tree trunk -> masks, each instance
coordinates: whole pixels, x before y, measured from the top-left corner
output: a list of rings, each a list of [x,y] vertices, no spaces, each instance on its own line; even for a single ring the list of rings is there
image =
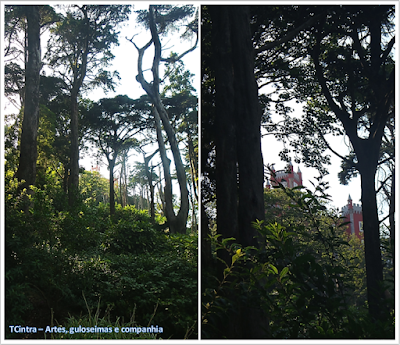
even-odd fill
[[[368,139],[360,139],[355,130],[345,126],[346,134],[347,132],[357,157],[358,163],[357,167],[361,177],[361,196],[363,220],[365,257],[367,288],[367,296],[370,316],[377,320],[385,316],[388,310],[385,305],[383,282],[383,270],[380,240],[380,227],[376,197],[375,182],[375,177],[379,159],[383,133],[387,118],[381,113],[375,115],[378,120],[374,123],[375,128],[373,136],[371,132]]]
[[[201,211],[201,263],[202,267],[210,267],[212,264],[212,255],[211,242],[209,237],[210,231],[210,224],[209,219],[205,210],[205,208],[203,204],[200,205]],[[203,287],[201,291],[204,291]]]
[[[127,177],[127,171],[126,162],[127,158],[125,155],[124,166],[124,206],[128,205],[128,194]]]
[[[69,172],[68,164],[64,164],[64,168],[63,185],[63,189],[64,193],[66,193],[67,195],[68,189]]]
[[[75,204],[78,195],[79,179],[79,120],[78,99],[79,91],[83,83],[86,74],[88,54],[89,54],[89,26],[86,7],[82,7],[81,10],[85,18],[86,30],[85,45],[84,50],[82,53],[82,62],[80,67],[78,63],[73,68],[73,72],[74,76],[72,89],[71,92],[71,141],[70,162],[69,191],[69,205],[71,206]]]
[[[153,172],[153,168],[152,166],[148,177],[149,182],[150,196],[150,215],[152,220],[154,221],[155,217],[155,213],[154,196],[154,187],[152,177]]]
[[[174,130],[169,121],[168,116],[159,96],[159,94],[153,101],[163,125],[169,141],[174,160],[177,177],[180,190],[180,207],[176,217],[173,209],[169,220],[170,225],[175,229],[172,231],[179,233],[186,233],[186,226],[189,208],[189,202],[185,168],[184,168]],[[171,198],[172,196],[172,190],[171,192]],[[171,206],[172,204],[172,198],[171,200]],[[166,197],[166,202],[167,200],[167,194]]]
[[[228,6],[209,6],[209,10],[212,21],[213,42],[212,42],[215,65],[216,112],[215,124],[217,136],[215,139],[216,143],[216,189],[217,225],[218,233],[225,238],[232,237],[239,239],[237,208],[238,197],[237,190],[237,168],[236,145],[236,125],[233,117],[234,111],[234,83],[231,41],[230,22],[230,14],[227,10]],[[226,262],[230,259],[228,253],[221,253],[221,259]]]
[[[236,237],[243,246],[253,245],[257,246],[256,232],[251,223],[264,218],[263,181],[263,165],[261,153],[261,115],[258,104],[258,89],[255,81],[253,48],[251,41],[249,10],[247,6],[209,6],[212,23],[216,97],[216,115],[215,123],[217,136],[216,141],[217,226],[218,232],[224,237]],[[240,298],[237,303],[237,312],[230,321],[225,333],[230,334],[232,338],[264,338],[268,335],[265,330],[268,324],[265,313],[258,305],[246,302]],[[229,255],[225,253],[220,258],[226,262],[230,263]]]
[[[192,207],[191,224],[191,231],[192,233],[196,233],[197,229],[198,229],[196,213],[195,210],[197,203],[194,198],[193,193],[190,193],[190,200]]]
[[[149,186],[150,192],[150,215],[152,220],[154,221],[155,217],[155,207],[154,202],[155,204],[154,197],[154,187],[152,178],[153,176],[153,171],[154,167],[152,166],[150,170],[149,166],[149,162],[159,150],[156,150],[154,153],[147,157],[144,155],[145,170]]]
[[[197,159],[195,154],[193,141],[189,131],[187,132],[188,138],[188,146],[190,165],[190,169],[193,188],[194,196],[197,201],[198,199],[198,194],[197,192],[198,188],[197,184],[198,180],[198,172]]]
[[[23,187],[28,187],[35,184],[36,178],[37,142],[37,135],[39,119],[39,84],[41,65],[40,34],[40,17],[39,6],[26,6],[28,46],[28,58],[26,66],[25,93],[25,103],[20,146],[20,153],[18,170],[16,174],[19,181],[25,180]]]
[[[127,164],[126,164],[128,156],[128,151],[123,151],[122,153],[122,157],[120,181],[120,192],[121,206],[124,207],[128,204],[127,189]]]
[[[110,174],[109,178],[110,198],[110,215],[116,214],[115,213],[115,204],[114,185],[114,173],[115,157],[114,159],[110,159],[108,160],[109,166],[109,174]]]
[[[170,122],[165,108],[161,100],[159,89],[160,80],[159,73],[159,66],[161,59],[161,44],[157,30],[155,19],[154,6],[149,5],[149,23],[152,39],[144,48],[138,49],[139,53],[138,62],[138,72],[137,79],[150,98],[157,112],[158,119],[156,123],[161,120],[168,138],[173,156],[180,190],[180,208],[176,216],[172,206],[172,184],[170,192],[168,182],[166,181],[165,197],[166,205],[166,215],[170,228],[171,232],[186,233],[186,226],[189,208],[188,191],[186,181],[186,176],[174,130]],[[152,67],[153,80],[151,85],[144,79],[142,67],[142,62],[144,51],[149,47],[152,42],[154,45],[154,57]],[[166,179],[169,174],[169,165],[168,170],[165,174]],[[163,161],[163,166],[165,169],[166,165]],[[160,154],[162,154],[160,147]]]
[[[389,203],[390,201],[389,208],[389,216],[390,236],[390,242],[392,253],[393,268],[393,272],[395,272],[395,195],[395,167],[393,167],[392,176],[391,187],[390,196]]]
[[[254,52],[251,39],[249,10],[247,6],[243,7],[232,6],[231,23],[232,55],[234,75],[234,113],[236,125],[236,147],[239,172],[239,195],[238,216],[240,239],[240,243],[245,246],[258,246],[257,237],[257,232],[252,225],[255,220],[264,220],[264,192],[263,188],[264,176],[264,168],[261,147],[261,111],[259,107],[258,88],[254,74]]]
[[[365,246],[366,276],[367,274],[367,295],[370,314],[375,318],[379,319],[382,315],[382,302],[384,301],[383,292],[383,271],[380,244],[379,220],[376,200],[375,181],[375,173],[376,169],[371,168],[368,164],[360,166],[361,184],[362,192],[361,197],[363,216],[364,242]]]
[[[164,194],[165,206],[165,215],[169,224],[170,229],[171,233],[178,233],[183,232],[178,230],[175,226],[175,219],[176,217],[173,209],[172,194],[172,182],[170,172],[170,161],[167,156],[163,137],[161,131],[161,121],[157,109],[153,108],[157,138],[159,149],[163,167],[165,182]]]
[[[73,90],[71,93],[71,131],[70,158],[70,164],[69,162],[70,175],[68,181],[68,188],[69,204],[70,206],[74,205],[77,199],[79,182],[79,128],[78,119],[79,115],[78,108],[78,90]]]
[[[163,216],[165,216],[165,199],[163,191],[162,179],[161,176],[162,176],[161,172],[161,168],[159,166],[159,178],[160,176],[159,185],[159,194],[161,206],[161,209],[163,213]]]
[[[123,186],[122,177],[122,170],[123,168],[121,167],[120,177],[119,179],[120,181],[119,186],[120,202],[121,206],[124,207],[123,196],[123,191],[122,184]]]

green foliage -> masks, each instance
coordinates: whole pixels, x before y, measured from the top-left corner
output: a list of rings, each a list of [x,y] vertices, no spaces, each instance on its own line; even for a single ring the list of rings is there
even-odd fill
[[[185,23],[189,17],[193,15],[195,11],[195,7],[191,5],[182,6],[164,5],[154,5],[155,19],[158,31],[163,35],[165,35],[170,31],[176,30],[179,25],[183,23],[187,24],[187,29],[183,36],[185,35],[187,31],[192,32],[197,32],[197,25],[194,25],[195,20],[189,23]],[[137,22],[144,26],[147,30],[149,27],[148,10],[139,10],[134,12],[138,14]]]
[[[4,147],[5,169],[6,171],[11,170],[16,171],[18,167],[19,155],[19,134],[21,130],[22,125],[22,121],[23,109],[17,114],[5,115],[4,128]]]
[[[58,303],[60,297],[68,294],[69,288],[64,285],[69,280],[65,273],[68,268],[68,264],[60,246],[59,230],[58,223],[54,208],[53,200],[46,190],[41,190],[34,188],[35,196],[27,196],[24,189],[21,193],[17,180],[12,177],[12,172],[7,172],[5,184],[6,190],[5,204],[6,224],[5,230],[6,238],[6,318],[9,324],[15,324],[26,318],[28,312],[41,305],[47,305],[51,303]],[[25,214],[27,204],[31,206]],[[21,303],[22,298],[25,302]]]
[[[106,204],[109,200],[109,184],[108,180],[102,177],[99,172],[95,171],[85,171],[80,175],[80,179],[79,181],[81,196],[85,203],[91,204],[95,206],[101,202]]]
[[[25,191],[20,191],[18,181],[13,178],[13,172],[7,171],[5,184],[6,240],[6,324],[51,324],[53,316],[64,327],[90,326],[95,319],[101,325],[133,327],[137,323],[131,319],[133,309],[139,324],[146,326],[147,322],[164,327],[162,337],[183,338],[194,332],[197,316],[197,236],[176,235],[171,236],[164,232],[155,230],[146,211],[138,211],[133,206],[117,207],[115,216],[111,217],[105,204],[101,203],[81,202],[71,208],[62,202],[63,191],[55,172],[49,171],[42,179],[41,188],[33,187],[34,193],[28,196]],[[70,339],[85,338],[89,335],[76,334]],[[106,314],[100,319],[100,310],[104,310]],[[7,339],[18,335],[7,333]],[[126,338],[137,338],[131,334],[127,334]],[[138,337],[146,338],[149,334]],[[97,309],[96,313],[90,312]]]
[[[117,255],[125,253],[137,254],[147,252],[153,252],[162,249],[166,241],[166,237],[156,231],[153,227],[147,210],[138,210],[133,206],[127,206],[123,209],[119,204],[116,209],[116,213],[114,217],[116,221],[106,231],[104,241],[102,245],[106,251]]]
[[[366,308],[365,283],[365,270],[363,246],[357,238],[351,238],[349,242],[342,234],[340,219],[329,214],[322,202],[326,196],[323,186],[318,185],[319,196],[311,191],[300,192],[301,187],[287,190],[281,185],[278,193],[268,192],[266,197],[268,201],[274,200],[274,208],[267,208],[266,220],[269,212],[287,212],[288,218],[278,218],[277,221],[259,222],[253,224],[263,240],[259,242],[259,248],[249,247],[242,248],[233,238],[221,239],[219,234],[211,237],[217,252],[217,259],[224,265],[223,272],[214,271],[202,276],[205,282],[202,299],[203,338],[229,337],[223,322],[229,317],[235,317],[239,311],[235,308],[242,303],[248,308],[260,307],[268,318],[265,325],[269,338],[278,339],[297,338],[353,338],[357,339],[372,338],[389,338],[394,337],[393,313],[390,319],[381,320],[380,329],[374,326]],[[221,252],[229,253],[228,259],[223,261]],[[393,300],[382,301],[392,308]],[[289,199],[291,208],[287,208]],[[295,223],[291,217],[298,219]]]
[[[91,89],[100,85],[106,90],[113,89],[115,85],[114,77],[119,77],[114,73],[110,72],[103,69],[109,66],[110,62],[114,57],[111,50],[112,46],[118,44],[118,33],[117,29],[123,21],[126,21],[130,12],[130,5],[84,5],[80,6],[63,7],[64,14],[60,14],[60,18],[55,27],[50,30],[52,34],[48,43],[48,48],[45,58],[53,68],[66,68],[67,73],[73,74],[73,84],[82,83],[86,75],[90,81],[86,82],[84,86],[86,90]]]

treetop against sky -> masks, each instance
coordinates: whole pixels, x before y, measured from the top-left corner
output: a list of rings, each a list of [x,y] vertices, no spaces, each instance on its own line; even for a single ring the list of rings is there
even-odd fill
[[[136,22],[137,15],[135,11],[148,9],[150,3],[144,2],[138,2],[133,4],[133,8],[128,21],[122,23],[119,29],[119,45],[112,48],[112,52],[115,57],[107,69],[111,71],[115,70],[120,74],[120,79],[117,84],[114,91],[109,91],[106,93],[102,88],[97,88],[81,95],[94,101],[97,101],[102,98],[109,98],[120,94],[125,95],[133,99],[138,98],[145,93],[140,85],[135,78],[137,74],[137,52],[135,48],[128,39],[132,39],[139,47],[144,46],[150,39],[150,32]],[[180,36],[183,32],[182,27],[162,38],[162,42],[163,56],[169,56],[171,52],[175,52],[179,54],[189,48],[193,43],[195,38],[191,39],[181,39]],[[200,57],[199,49],[196,49],[182,58],[185,65],[185,69],[189,70],[193,75],[192,84],[196,90],[200,89],[199,81]],[[143,68],[146,74],[151,73],[152,55],[152,49],[149,49],[149,53],[145,54]],[[86,170],[90,170],[92,165],[96,165],[96,160],[86,155],[80,158],[80,164],[84,166]],[[41,38],[42,58],[47,49],[47,42],[51,36],[48,30],[43,33]],[[17,108],[5,100],[5,104],[4,113],[17,112]],[[105,164],[101,164],[101,174],[107,177],[108,173]],[[45,64],[41,72],[50,75],[51,71]],[[141,160],[141,155],[134,154],[135,159]],[[163,66],[161,66],[161,72],[163,73]],[[56,2],[54,5],[63,3]]]
[[[126,94],[133,99],[139,97],[143,92],[139,83],[135,82],[134,79],[137,73],[136,66],[136,57],[137,53],[134,47],[126,38],[134,38],[134,41],[140,46],[146,43],[149,38],[149,33],[137,24],[135,19],[136,15],[135,10],[148,9],[148,3],[141,2],[137,2],[128,21],[124,23],[120,30],[119,41],[119,46],[113,47],[113,53],[115,57],[109,70],[115,69],[120,73],[121,78],[115,92],[110,92],[106,94],[100,89],[93,90],[87,96],[93,100],[97,100],[103,97],[112,97],[118,94]],[[340,164],[338,159],[332,154],[332,164],[329,168],[329,174],[326,178],[331,187],[329,192],[332,196],[333,203],[336,207],[340,207],[344,205],[348,194],[352,194],[353,200],[359,200],[361,195],[359,179],[358,177],[351,180],[348,186],[339,185],[337,175],[340,169]],[[200,66],[200,49],[198,49],[183,58],[186,68],[194,74],[193,85],[198,91],[200,88],[199,72]],[[275,139],[268,137],[264,137],[263,141],[264,163],[277,163],[276,167],[286,164],[280,160],[277,149],[271,150],[267,149],[272,143],[274,148],[278,145]],[[168,55],[168,50],[173,51],[184,51],[192,42],[179,40],[179,34],[173,34],[165,40],[166,55]],[[310,170],[303,165],[299,165],[305,176],[304,181],[306,183],[318,173],[314,170]],[[346,140],[343,138],[331,138],[333,145],[346,150]],[[48,31],[42,35],[42,54],[45,52],[48,35]],[[82,162],[86,169],[90,169],[93,160],[86,157]],[[10,104],[5,100],[5,113],[12,109]],[[150,66],[151,60],[143,60]],[[107,172],[102,169],[102,173],[107,175]],[[299,108],[294,112],[301,112]],[[42,71],[47,71],[45,66]]]

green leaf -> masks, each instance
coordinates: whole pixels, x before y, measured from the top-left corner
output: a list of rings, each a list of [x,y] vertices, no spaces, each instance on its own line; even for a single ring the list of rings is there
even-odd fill
[[[281,279],[288,274],[289,270],[289,269],[290,268],[287,267],[283,268],[283,269],[280,274],[280,277]]]
[[[237,259],[244,255],[244,254],[241,253],[241,249],[239,249],[241,248],[237,249],[236,253],[232,258],[232,266],[235,263]]]
[[[230,272],[231,271],[229,267],[228,267],[224,269],[224,277],[226,277]]]
[[[269,267],[271,271],[272,269],[273,273],[278,274],[278,270],[274,265],[270,264],[269,263]]]
[[[232,237],[229,238],[226,238],[222,240],[221,244],[224,246],[227,242],[232,241],[233,241],[236,239]]]

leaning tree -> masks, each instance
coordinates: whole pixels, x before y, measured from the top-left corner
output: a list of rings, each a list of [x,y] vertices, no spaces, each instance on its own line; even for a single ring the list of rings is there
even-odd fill
[[[160,77],[160,64],[165,63],[172,64],[180,60],[187,54],[195,49],[197,45],[198,35],[198,28],[197,11],[193,19],[193,15],[196,9],[192,6],[150,5],[148,11],[138,11],[138,22],[143,24],[146,28],[150,30],[151,36],[150,40],[142,47],[137,46],[134,41],[134,36],[129,41],[136,47],[138,54],[138,74],[136,78],[150,99],[153,106],[152,111],[163,168],[165,180],[165,211],[169,227],[172,233],[185,233],[189,207],[188,191],[186,178],[186,174],[174,128],[169,119],[168,114],[161,98],[160,89],[160,83],[164,79]],[[173,54],[168,57],[162,57],[162,50],[161,37],[165,35],[183,22],[186,27],[183,37],[187,37],[192,35],[196,35],[196,40],[193,46],[181,54]],[[172,181],[170,171],[170,161],[167,156],[166,146],[163,138],[162,129],[165,131],[172,153],[176,170],[178,182],[180,190],[180,205],[178,213],[175,214],[172,195]],[[153,61],[151,69],[151,79],[150,81],[145,78],[143,67],[143,61],[144,55],[151,46],[153,49]]]

